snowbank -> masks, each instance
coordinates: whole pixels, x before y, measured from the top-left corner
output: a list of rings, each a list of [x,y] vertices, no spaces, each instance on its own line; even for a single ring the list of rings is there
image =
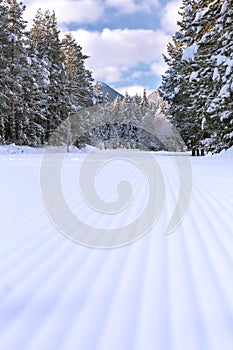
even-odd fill
[[[230,148],[226,150],[221,151],[218,155],[219,156],[223,156],[224,157],[225,156],[230,157],[228,156],[233,157],[233,147]]]
[[[44,150],[44,148],[34,148],[27,146],[18,146],[14,144],[10,144],[12,145],[1,145],[0,148],[0,154],[5,154],[3,155],[12,154],[43,154]]]
[[[16,154],[43,154],[46,148],[47,147],[41,147],[35,148],[27,146],[20,146],[13,144],[9,145],[0,145],[0,155],[6,155],[11,154],[9,155]],[[89,151],[89,150],[93,148],[92,146],[87,146],[81,150],[74,146],[70,146],[70,153],[85,153]],[[57,150],[62,149],[60,150],[65,149],[63,148],[67,146],[62,146],[60,147],[56,147]],[[51,146],[51,150],[55,148]]]

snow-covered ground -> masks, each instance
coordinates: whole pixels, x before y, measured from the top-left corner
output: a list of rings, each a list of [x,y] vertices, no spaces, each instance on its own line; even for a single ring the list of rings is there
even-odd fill
[[[192,194],[187,213],[177,230],[170,235],[166,234],[167,224],[174,208],[179,190],[179,181],[174,164],[174,157],[162,152],[153,155],[161,167],[166,187],[166,196],[163,210],[155,226],[139,240],[122,248],[102,250],[85,247],[73,242],[60,233],[51,222],[42,203],[40,177],[43,152],[15,146],[5,147],[1,146],[0,151],[0,300],[0,350],[176,350],[233,350],[233,230],[232,219],[233,197],[233,149],[213,157],[191,157],[187,154],[182,154],[191,162],[192,174]],[[90,209],[81,204],[78,192],[77,173],[87,154],[73,149],[64,165],[63,183],[66,198],[75,214],[97,226],[120,227],[140,213],[146,200],[146,185],[138,171],[131,169],[125,160],[111,163],[97,181],[98,189],[105,200],[114,200],[113,182],[128,176],[135,193],[131,207],[126,216],[111,216],[111,223],[100,213],[90,213]],[[138,151],[124,151],[132,159]]]

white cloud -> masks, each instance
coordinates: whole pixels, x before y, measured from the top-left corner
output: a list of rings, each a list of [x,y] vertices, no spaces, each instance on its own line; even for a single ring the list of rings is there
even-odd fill
[[[26,11],[25,15],[26,19],[30,22],[39,8],[43,10],[48,10],[52,11],[55,10],[59,23],[93,23],[101,19],[103,19],[107,9],[111,8],[116,9],[118,13],[123,14],[131,14],[141,12],[149,12],[153,11],[158,5],[158,0],[145,0],[143,1],[131,0],[66,0],[25,0],[24,2],[26,5]]]
[[[87,67],[93,71],[95,79],[101,80],[112,84],[115,82],[124,81],[124,85],[138,79],[142,79],[149,74],[154,75],[156,80],[167,69],[162,57],[162,53],[166,53],[166,48],[167,44],[170,40],[170,34],[175,32],[176,28],[176,22],[178,18],[178,9],[181,4],[181,0],[173,0],[163,7],[163,12],[161,13],[160,30],[131,29],[119,29],[111,30],[106,28],[99,32],[92,32],[82,29],[77,30],[72,33],[76,40],[83,48],[83,52],[91,57],[87,62]],[[51,0],[26,0],[23,2],[27,5],[25,16],[31,22],[40,7],[43,11],[48,9],[51,11],[55,10],[58,21],[58,26],[62,33],[67,32],[70,24],[73,23],[85,24],[96,23],[102,24],[106,17],[107,9],[113,9],[119,14],[149,13],[159,7],[160,0]],[[146,69],[140,68],[141,62]],[[162,6],[160,8],[162,12]]]
[[[151,65],[151,70],[153,74],[159,75],[163,75],[168,68],[167,64],[163,61],[161,62],[156,62]]]
[[[154,91],[145,86],[141,85],[128,85],[130,86],[125,86],[120,88],[116,88],[116,90],[122,94],[124,97],[126,90],[130,96],[135,96],[136,93],[142,96],[143,94],[144,89],[146,89],[147,95],[148,96]]]
[[[52,11],[55,10],[56,14],[59,24],[64,23],[92,23],[98,21],[104,14],[104,5],[102,1],[98,0],[44,0],[34,1],[36,0],[27,0],[23,2],[26,4],[25,18],[30,21],[34,17],[38,9],[41,8],[43,11],[48,10]]]
[[[96,68],[94,72],[95,79],[98,80],[110,83],[114,82],[119,81],[121,80],[123,71],[114,66],[108,66],[100,68]]]
[[[135,70],[131,75],[130,79],[131,78],[136,79],[140,78],[144,75],[145,77],[145,72],[144,72],[141,70]],[[147,74],[148,76],[148,73]]]
[[[135,30],[123,29],[111,30],[106,28],[101,32],[91,32],[84,30],[80,30],[72,32],[77,41],[82,46],[84,54],[88,54],[90,58],[87,62],[88,68],[94,71],[95,78],[107,82],[115,82],[120,80],[125,72],[127,72],[131,67],[137,69],[137,65],[141,63],[148,65],[149,67],[154,64],[161,65],[163,61],[162,54],[165,52],[167,43],[169,41],[169,37],[161,31],[145,30],[141,29]]]
[[[167,33],[174,34],[174,33],[177,29],[177,22],[180,18],[180,16],[178,13],[180,6],[181,8],[182,1],[180,0],[173,0],[167,4],[163,10],[161,22],[161,26],[163,30]]]
[[[138,2],[134,0],[106,0],[105,5],[106,3],[107,7],[114,8],[118,10],[118,12],[125,14],[140,12],[148,12],[153,11],[154,8],[158,6],[158,1],[156,0],[150,0],[138,1]]]

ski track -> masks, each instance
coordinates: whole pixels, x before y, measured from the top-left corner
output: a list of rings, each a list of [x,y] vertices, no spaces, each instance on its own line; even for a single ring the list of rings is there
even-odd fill
[[[155,226],[142,238],[132,244],[121,248],[109,250],[99,250],[83,247],[68,240],[52,225],[44,210],[41,200],[39,178],[41,155],[15,155],[0,157],[0,190],[3,198],[0,205],[0,350],[144,350],[232,350],[233,346],[233,277],[233,241],[232,218],[233,194],[233,168],[231,158],[219,157],[190,158],[193,174],[193,190],[188,210],[181,224],[173,234],[166,236],[166,229],[178,196],[179,182],[172,157],[156,155],[165,178],[166,192],[164,210]],[[134,189],[139,199],[135,204],[135,213],[140,213],[143,207],[140,199],[144,195],[139,176],[135,173],[129,175],[134,181]],[[68,195],[73,211],[88,221],[89,215],[73,195]],[[68,165],[73,172],[74,162],[79,163],[82,156],[78,154],[79,159],[69,159]],[[107,222],[105,216],[100,216],[98,227],[102,227]],[[119,227],[119,219],[113,216],[111,226]],[[111,188],[104,186],[102,195],[106,196],[111,192]],[[122,216],[123,223],[130,217],[129,213]],[[70,184],[71,194],[76,188]]]

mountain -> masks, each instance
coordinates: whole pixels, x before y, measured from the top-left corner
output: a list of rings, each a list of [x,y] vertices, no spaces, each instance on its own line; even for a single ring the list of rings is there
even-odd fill
[[[103,95],[104,97],[107,93],[109,95],[110,101],[112,101],[118,96],[119,96],[121,100],[125,97],[124,96],[115,90],[105,83],[101,82],[98,82],[100,88]]]

